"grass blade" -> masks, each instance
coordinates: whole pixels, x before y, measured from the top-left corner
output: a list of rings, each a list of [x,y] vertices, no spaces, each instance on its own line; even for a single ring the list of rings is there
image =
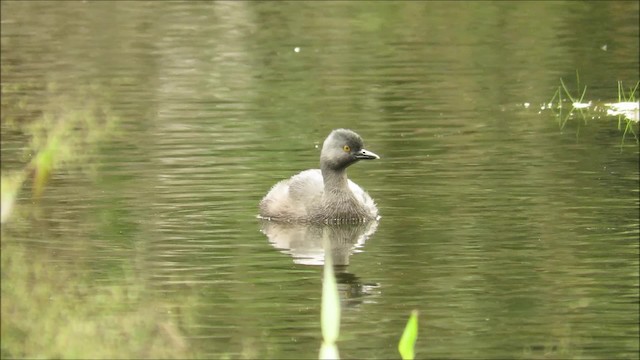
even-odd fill
[[[403,360],[413,360],[415,357],[415,351],[414,349],[418,334],[418,310],[413,310],[398,345],[398,349]]]
[[[338,340],[340,324],[340,301],[331,257],[331,253],[329,244],[330,240],[325,237],[325,258],[323,280],[321,319],[321,325],[323,338],[323,342],[320,350],[319,359],[339,359],[339,353],[334,341]]]

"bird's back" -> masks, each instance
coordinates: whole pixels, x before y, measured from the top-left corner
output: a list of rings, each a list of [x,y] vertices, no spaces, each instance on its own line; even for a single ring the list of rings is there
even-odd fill
[[[260,216],[264,218],[289,221],[302,221],[309,217],[310,208],[321,204],[324,187],[321,171],[318,169],[312,169],[303,171],[286,180],[281,181],[274,185],[260,203]]]

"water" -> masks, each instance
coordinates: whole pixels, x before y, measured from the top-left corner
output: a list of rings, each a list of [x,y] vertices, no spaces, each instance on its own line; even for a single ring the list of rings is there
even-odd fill
[[[280,3],[2,2],[2,175],[24,168],[35,152],[28,150],[34,131],[24,125],[43,118],[56,124],[72,155],[62,156],[40,200],[32,200],[31,179],[25,183],[10,221],[2,226],[2,357],[112,357],[316,358],[320,344],[321,255],[315,230],[303,229],[275,242],[255,217],[259,200],[275,182],[317,165],[320,145],[332,128],[354,128],[381,160],[355,164],[348,174],[377,201],[382,218],[375,228],[347,234],[335,250],[343,259],[337,275],[343,307],[339,349],[343,358],[398,358],[397,343],[412,308],[420,311],[420,332],[416,349],[419,358],[637,358],[639,354],[639,151],[632,134],[623,139],[614,117],[575,114],[561,127],[565,114],[543,109],[563,78],[570,88],[586,84],[588,101],[616,102],[618,79],[632,87],[638,79],[638,2],[464,3]]]

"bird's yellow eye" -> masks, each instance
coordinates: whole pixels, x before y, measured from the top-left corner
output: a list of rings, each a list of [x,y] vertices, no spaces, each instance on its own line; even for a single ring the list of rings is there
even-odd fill
[[[350,148],[348,145],[344,145],[343,148],[344,151],[346,152],[350,152],[351,149]]]

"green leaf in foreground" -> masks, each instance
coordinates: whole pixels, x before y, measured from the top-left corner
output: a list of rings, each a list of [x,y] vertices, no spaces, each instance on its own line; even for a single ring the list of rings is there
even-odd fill
[[[418,334],[418,310],[413,310],[405,328],[405,329],[398,345],[398,349],[400,353],[403,360],[410,360],[414,359],[415,355],[414,348],[415,344]]]
[[[335,342],[339,336],[340,318],[340,304],[338,291],[333,269],[331,253],[325,243],[325,257],[322,299],[321,322],[323,341],[319,356],[322,359],[339,359],[339,354]]]
[[[323,341],[320,351],[319,359],[324,360],[337,360],[339,359],[339,355],[337,347],[335,344],[328,344],[324,342]]]

